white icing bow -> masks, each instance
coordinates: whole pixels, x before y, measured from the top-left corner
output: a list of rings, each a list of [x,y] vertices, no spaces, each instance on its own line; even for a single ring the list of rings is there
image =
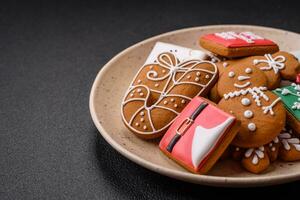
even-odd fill
[[[261,67],[259,68],[262,70],[267,70],[273,69],[276,75],[281,69],[283,69],[285,66],[284,61],[285,63],[285,59],[286,61],[285,57],[280,55],[273,58],[271,54],[265,54],[266,60],[259,60],[257,59],[253,60],[253,64],[258,65],[256,64],[263,63],[267,63],[267,66]]]

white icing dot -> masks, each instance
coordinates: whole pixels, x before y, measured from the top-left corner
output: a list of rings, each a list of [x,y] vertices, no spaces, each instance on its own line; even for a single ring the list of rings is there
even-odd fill
[[[147,128],[146,124],[145,126],[144,124],[143,129],[146,130]]]
[[[256,64],[254,65],[258,64],[258,60],[256,59],[254,59],[253,62],[253,64]]]
[[[160,85],[157,83],[156,82],[155,87],[158,87]]]
[[[165,100],[163,103],[165,104],[163,105],[165,105],[169,102]]]
[[[195,80],[197,82],[200,80],[199,77],[196,77]]]
[[[241,101],[242,105],[247,106],[251,104],[251,101],[247,98],[243,98]]]
[[[225,61],[223,64],[223,67],[227,67],[228,65],[227,61],[226,63]]]
[[[131,92],[130,97],[133,97],[135,95],[132,93]]]
[[[248,74],[252,73],[252,69],[251,68],[247,68],[246,67],[245,72]]]
[[[135,127],[136,125],[138,128],[139,124],[140,123],[135,123]]]
[[[153,76],[155,78],[159,75],[156,73],[154,73]]]
[[[189,75],[188,74],[187,79],[190,79],[192,77]]]
[[[248,129],[251,131],[255,131],[256,129],[256,125],[253,123],[249,123],[248,125]]]
[[[144,116],[145,113],[142,111],[140,114],[140,116]]]
[[[271,150],[272,151],[274,152],[276,149],[275,147],[272,147]]]
[[[138,79],[137,83],[141,83],[143,81],[139,80]]]
[[[240,148],[238,147],[237,146],[235,150],[237,151],[240,151]]]
[[[148,68],[153,69],[153,66],[152,65]]]
[[[138,94],[141,96],[145,95],[141,92],[141,93]]]
[[[171,97],[170,101],[173,102],[176,100],[172,98]]]
[[[244,113],[244,117],[247,118],[252,118],[253,116],[253,112],[250,110],[246,110]]]
[[[233,114],[233,111],[232,110],[228,111],[232,114]]]
[[[144,122],[144,118],[141,118],[140,121],[143,122]]]
[[[230,71],[228,74],[229,77],[232,78],[236,75],[235,74],[233,71]]]
[[[184,104],[187,102],[184,100],[182,100],[181,103]]]
[[[137,89],[137,92],[140,93],[142,91],[139,87],[139,89]]]
[[[198,72],[197,71],[196,76],[200,76],[200,74],[202,73]]]
[[[269,147],[272,147],[274,145],[271,143],[269,143]]]
[[[208,79],[211,77],[208,75],[206,75],[205,78]]]
[[[166,71],[167,70],[162,70],[162,73],[165,73]]]
[[[176,104],[174,104],[174,107],[177,108],[179,106]]]

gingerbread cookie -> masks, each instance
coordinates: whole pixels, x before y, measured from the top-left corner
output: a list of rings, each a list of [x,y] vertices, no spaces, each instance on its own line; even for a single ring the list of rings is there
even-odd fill
[[[164,43],[156,43],[153,49],[145,63],[136,74],[126,93],[122,102],[121,111],[123,121],[130,130],[138,136],[146,139],[150,139],[159,137],[164,133],[174,120],[174,119],[183,109],[193,97],[200,95],[206,95],[216,81],[218,77],[216,65],[209,61],[201,60],[206,56],[203,52]]]
[[[281,88],[277,88],[276,90],[272,91],[281,98],[284,104],[287,111],[287,124],[294,129],[296,133],[300,134],[300,85],[296,84],[297,83],[293,83],[289,86],[286,86]]]
[[[235,136],[239,127],[239,123],[234,116],[227,113],[216,107],[216,105],[208,100],[200,97],[195,97],[184,109],[171,126],[163,137],[158,147],[169,157],[190,171],[195,173],[206,174],[215,163],[219,159]]]
[[[286,113],[285,109],[278,96],[277,96],[267,89],[267,79],[264,73],[258,68],[254,66],[241,66],[237,67],[232,67],[225,70],[219,79],[218,86],[218,93],[223,97],[219,103],[219,107],[225,111],[230,113],[236,117],[237,119],[241,121],[241,127],[232,144],[239,147],[248,148],[254,148],[262,146],[272,141],[280,132],[285,125]]]
[[[214,33],[205,35],[200,38],[200,45],[204,48],[218,55],[231,58],[235,57],[239,57],[255,55],[263,55],[267,53],[274,53],[279,51],[279,47],[273,41],[266,39],[251,32],[241,32],[239,33],[231,31],[229,32]]]
[[[279,140],[277,136],[269,143],[270,144],[265,145],[266,150],[268,154],[270,161],[271,162],[275,162],[273,161],[277,160],[278,155],[280,146]]]
[[[250,172],[258,174],[264,171],[269,167],[270,163],[269,157],[265,150],[264,146],[260,146],[262,147],[255,148],[251,148],[246,150],[244,154],[244,156],[242,160],[242,165],[244,168]]]
[[[295,161],[300,160],[300,142],[299,138],[295,136],[292,130],[293,129],[286,130],[286,129],[281,132],[278,137],[282,145],[279,151],[279,158],[285,161]]]

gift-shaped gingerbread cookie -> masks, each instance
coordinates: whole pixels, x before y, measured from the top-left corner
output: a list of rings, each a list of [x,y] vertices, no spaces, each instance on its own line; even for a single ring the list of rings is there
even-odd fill
[[[218,160],[237,133],[239,127],[239,123],[234,116],[225,112],[220,109],[213,103],[206,99],[199,97],[195,97],[186,107],[176,119],[164,136],[160,142],[159,147],[166,155],[180,164],[191,172],[203,174],[207,173],[217,160]]]
[[[215,33],[203,35],[200,39],[200,45],[204,48],[218,55],[231,58],[236,57],[248,56],[255,55],[263,55],[267,53],[276,53],[279,49],[278,45],[271,41],[251,32],[236,32],[230,31],[226,32]]]
[[[296,84],[297,83],[293,83],[289,86],[287,86],[275,89],[273,92],[281,98],[287,110],[287,122],[291,128],[292,127],[295,130],[296,134],[300,134],[300,85]]]
[[[216,81],[218,76],[216,65],[212,62],[203,60],[205,55],[203,52],[169,44],[159,42],[154,47],[145,63],[136,74],[126,93],[122,102],[121,110],[123,122],[135,134],[143,138],[148,139],[160,137],[164,133],[174,120],[175,118],[190,101],[193,97],[206,94]]]

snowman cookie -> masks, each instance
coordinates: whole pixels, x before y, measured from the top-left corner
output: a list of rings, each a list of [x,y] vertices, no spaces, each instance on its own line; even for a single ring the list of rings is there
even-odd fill
[[[279,97],[267,89],[268,81],[266,75],[258,68],[252,65],[240,65],[242,66],[228,68],[220,76],[217,88],[218,92],[222,98],[218,105],[222,109],[231,114],[241,121],[241,126],[239,132],[232,143],[233,145],[244,148],[257,148],[270,142],[278,135],[285,125],[286,115],[285,109]]]

